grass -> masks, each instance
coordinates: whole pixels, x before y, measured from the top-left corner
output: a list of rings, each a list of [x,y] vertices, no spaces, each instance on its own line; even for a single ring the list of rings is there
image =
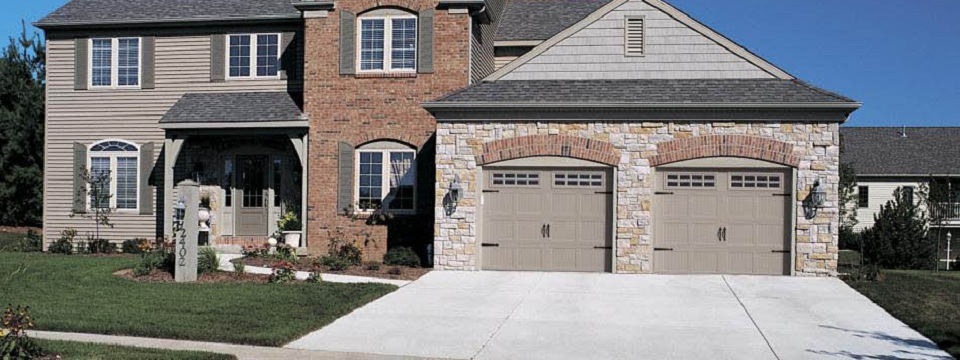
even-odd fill
[[[150,360],[234,360],[237,358],[231,355],[202,352],[165,350],[99,344],[52,340],[34,339],[46,353],[60,354],[63,359],[127,359]]]
[[[31,253],[0,253],[0,304],[22,304],[30,306],[38,330],[77,332],[221,342],[269,346],[280,346],[327,324],[359,307],[396,289],[393,285],[376,284],[302,283],[285,285],[273,284],[203,284],[139,283],[111,275],[115,271],[134,266],[138,257],[104,257]]]
[[[859,252],[852,250],[840,250],[839,253],[838,264],[842,266],[844,265],[851,266],[859,266],[861,256]]]
[[[10,249],[17,245],[20,240],[26,236],[26,234],[5,232],[0,232],[0,251],[6,251]]]
[[[929,271],[896,271],[890,270],[884,272],[886,277],[884,281],[877,282],[857,281],[848,282],[849,285],[869,298],[897,318],[937,343],[939,347],[945,350],[955,357],[960,358],[960,295],[960,272],[936,273]]]

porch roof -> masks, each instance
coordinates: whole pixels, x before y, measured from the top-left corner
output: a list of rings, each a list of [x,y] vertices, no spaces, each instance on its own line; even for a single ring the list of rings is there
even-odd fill
[[[308,127],[308,122],[302,111],[299,99],[301,95],[284,92],[241,92],[237,93],[186,93],[167,112],[160,121],[160,128],[169,129],[241,128],[260,127]]]

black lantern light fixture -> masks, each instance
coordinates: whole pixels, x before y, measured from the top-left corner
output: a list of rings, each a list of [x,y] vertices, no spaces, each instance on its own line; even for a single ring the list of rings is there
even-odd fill
[[[810,193],[807,198],[802,201],[806,219],[811,219],[815,218],[819,209],[823,208],[827,196],[825,191],[821,185],[818,177],[813,185]]]
[[[462,197],[463,187],[462,187],[459,175],[455,175],[454,180],[448,184],[448,194],[445,199],[444,207],[448,216],[452,215],[456,210],[458,203]]]
[[[174,210],[173,217],[174,215],[173,224],[175,230],[179,230],[183,228],[186,210],[186,206],[183,198],[180,198],[174,206]]]

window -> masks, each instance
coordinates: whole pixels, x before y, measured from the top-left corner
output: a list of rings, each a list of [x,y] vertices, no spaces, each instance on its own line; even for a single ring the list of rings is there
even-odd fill
[[[229,36],[228,47],[228,78],[277,78],[279,74],[280,34],[237,34]]]
[[[869,186],[859,186],[857,191],[858,201],[858,208],[865,208],[869,207]]]
[[[88,191],[90,198],[89,205],[91,209],[95,207],[134,210],[138,208],[139,191],[139,148],[132,143],[116,140],[111,140],[98,143],[90,147],[90,153],[89,166],[91,178],[95,179],[102,178],[106,180],[97,186],[93,183]]]
[[[772,174],[731,174],[730,179],[730,187],[738,190],[751,189],[778,189],[781,187],[782,179],[782,175]]]
[[[496,172],[492,174],[492,184],[499,187],[504,186],[517,186],[521,187],[530,186],[536,187],[540,185],[540,177],[539,173],[510,173]]]
[[[603,174],[597,173],[556,173],[554,176],[554,185],[562,187],[603,187]]]
[[[95,38],[90,40],[91,50],[90,55],[90,86],[96,88],[135,88],[140,86],[141,49],[139,38]]]
[[[645,26],[643,17],[626,17],[624,25],[625,33],[624,31],[625,54],[627,56],[640,56],[644,55],[645,41]]]
[[[357,152],[357,185],[356,196],[358,208],[362,210],[375,210],[380,209],[397,212],[411,212],[415,210],[416,164],[414,151],[406,149],[374,149],[362,147]]]
[[[903,191],[905,199],[908,203],[912,204],[914,203],[914,199],[915,187],[911,186],[910,186],[903,187]]]
[[[712,174],[698,174],[685,173],[681,174],[666,174],[666,188],[714,188],[716,184],[716,175]]]
[[[416,70],[417,44],[417,19],[414,15],[395,11],[382,12],[376,11],[361,17],[358,23],[359,51],[358,61],[360,72],[397,71],[412,71]]]

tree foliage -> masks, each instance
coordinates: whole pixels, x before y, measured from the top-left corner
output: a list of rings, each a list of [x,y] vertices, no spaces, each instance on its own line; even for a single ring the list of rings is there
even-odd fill
[[[929,220],[918,202],[912,201],[908,191],[903,188],[897,188],[894,193],[894,199],[881,206],[880,210],[875,216],[875,226],[860,233],[863,244],[863,258],[870,264],[889,269],[932,269],[935,263],[936,244],[934,239],[927,234]]]
[[[45,50],[42,39],[36,34],[28,35],[25,28],[18,39],[11,38],[0,59],[0,224],[19,226],[41,226],[42,203],[44,118],[45,70]]]
[[[839,233],[840,237],[839,245],[841,249],[859,249],[857,236],[853,228],[858,224],[857,215],[857,195],[856,191],[857,187],[856,170],[852,165],[845,163],[841,163],[839,169],[840,178],[838,196],[839,194],[839,210],[840,222]]]

